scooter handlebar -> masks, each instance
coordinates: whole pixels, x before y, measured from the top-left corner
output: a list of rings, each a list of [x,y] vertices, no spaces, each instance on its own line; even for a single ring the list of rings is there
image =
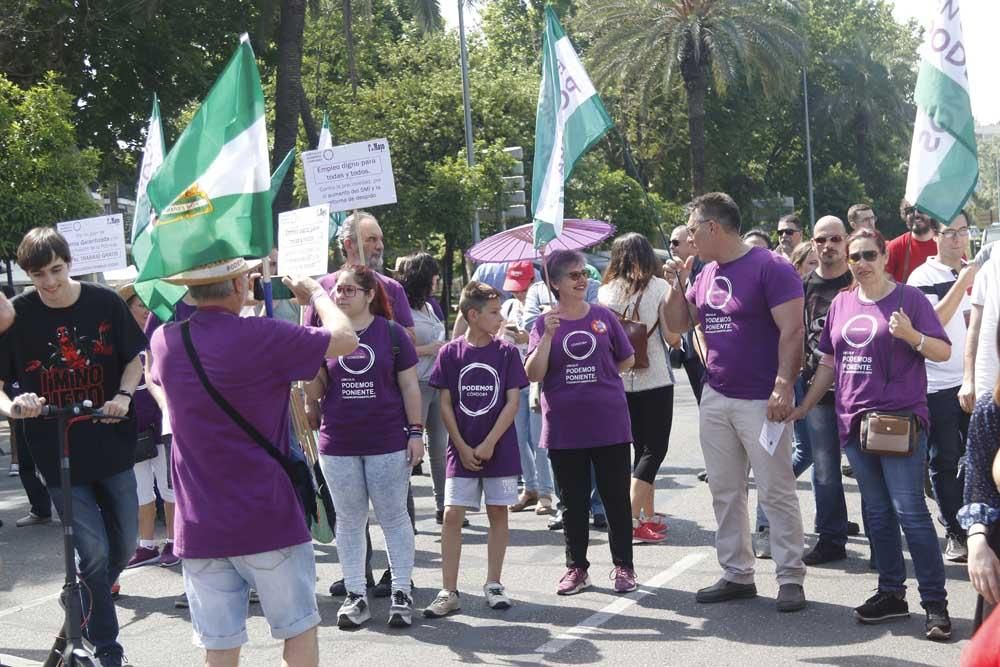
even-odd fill
[[[124,417],[113,417],[107,416],[99,409],[95,409],[92,402],[88,400],[80,403],[77,403],[61,408],[50,405],[43,405],[39,416],[44,417],[52,417],[64,414],[71,416],[88,416],[98,419],[104,418],[111,419],[124,419]],[[12,411],[15,416],[19,415],[21,411],[19,405],[14,405]]]

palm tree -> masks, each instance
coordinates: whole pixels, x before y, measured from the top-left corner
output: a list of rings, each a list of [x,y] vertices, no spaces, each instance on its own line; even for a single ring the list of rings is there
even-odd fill
[[[804,42],[797,29],[803,15],[802,0],[582,0],[576,19],[593,37],[589,50],[594,64],[592,71],[598,84],[607,84],[638,93],[643,109],[660,96],[670,96],[679,73],[686,95],[690,151],[690,182],[695,197],[705,191],[705,98],[711,84],[721,89],[741,75],[757,83],[768,93],[793,82],[803,60]]]

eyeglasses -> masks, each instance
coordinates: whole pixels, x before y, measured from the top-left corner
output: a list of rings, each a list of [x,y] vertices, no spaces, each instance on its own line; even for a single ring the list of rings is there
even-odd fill
[[[839,235],[833,235],[835,236],[826,237],[818,236],[813,238],[813,241],[818,245],[823,245],[828,242],[832,244],[837,244],[841,243],[844,239],[844,237]]]
[[[966,238],[970,236],[970,232],[969,228],[963,228],[961,229],[947,229],[940,232],[941,236],[948,240],[954,240],[959,237]]]
[[[777,232],[778,235],[793,235],[800,232],[796,229],[790,228],[785,228],[783,229],[778,229]]]
[[[848,262],[851,264],[858,264],[863,260],[868,263],[873,263],[879,257],[879,252],[875,250],[867,250],[863,251],[848,254]]]
[[[903,213],[905,218],[915,217],[929,219],[927,215],[920,211],[914,206],[910,206],[903,209]]]
[[[672,239],[669,244],[673,247],[677,247],[681,245],[681,241],[677,239]]]
[[[709,222],[713,221],[713,219],[708,218],[704,219],[696,220],[695,219],[694,224],[690,224],[686,225],[686,229],[689,235],[694,235],[700,225]]]
[[[570,271],[565,274],[570,280],[574,282],[578,282],[589,277],[589,274],[584,270],[578,270],[576,271]]]
[[[354,285],[336,285],[335,291],[338,296],[343,296],[349,298],[353,298],[360,292],[366,293],[371,290],[363,289]]]

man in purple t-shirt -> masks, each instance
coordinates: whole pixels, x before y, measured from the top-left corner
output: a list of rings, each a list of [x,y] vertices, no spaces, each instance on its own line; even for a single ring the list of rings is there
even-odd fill
[[[724,575],[716,584],[697,591],[698,602],[709,603],[756,596],[754,561],[747,510],[748,464],[753,470],[760,502],[771,522],[770,534],[779,587],[777,610],[794,612],[804,607],[803,529],[793,474],[791,432],[780,425],[794,407],[794,382],[800,372],[804,337],[802,282],[791,264],[766,250],[748,245],[740,237],[741,214],[735,202],[725,193],[708,193],[690,203],[689,236],[702,260],[708,262],[686,294],[682,290],[695,258],[668,263],[668,269],[680,271],[680,280],[668,294],[668,327],[674,331],[686,331],[695,319],[707,342],[707,381],[700,408],[700,436],[717,522],[717,555]]]
[[[205,648],[215,664],[236,664],[247,637],[245,625],[250,585],[256,589],[274,638],[285,640],[284,657],[289,664],[318,665],[317,626],[320,620],[315,599],[315,559],[302,508],[292,484],[281,464],[222,408],[202,382],[183,341],[187,332],[207,380],[223,400],[286,458],[289,452],[289,394],[292,381],[313,378],[326,357],[347,354],[357,348],[357,336],[323,289],[312,279],[283,280],[302,304],[312,303],[324,328],[301,327],[282,320],[238,316],[250,289],[247,261],[239,258],[187,271],[169,280],[188,285],[198,310],[185,322],[163,325],[152,335],[150,381],[161,387],[171,408],[173,477],[177,502],[175,526],[176,553],[185,560],[184,579],[196,644]],[[255,364],[246,364],[247,349],[256,351]]]

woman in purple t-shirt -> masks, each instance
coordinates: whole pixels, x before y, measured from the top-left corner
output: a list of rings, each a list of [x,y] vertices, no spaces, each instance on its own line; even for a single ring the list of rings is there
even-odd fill
[[[861,623],[877,623],[909,615],[905,594],[906,569],[899,535],[902,526],[913,561],[922,605],[926,612],[926,638],[943,641],[951,636],[943,560],[935,529],[924,498],[924,471],[927,454],[928,413],[926,395],[925,359],[941,362],[950,357],[951,345],[931,304],[919,289],[895,283],[886,271],[886,243],[878,232],[860,228],[848,237],[848,263],[857,287],[834,297],[818,347],[824,356],[803,402],[786,420],[789,424],[805,416],[834,383],[839,434],[862,494],[867,531],[879,572],[878,592],[854,611]],[[860,445],[860,425],[865,413],[873,410],[912,413],[920,427],[915,447],[909,456],[885,456],[862,452]]]
[[[555,251],[547,259],[547,282],[557,301],[556,307],[535,321],[530,335],[526,370],[530,381],[543,382],[541,400],[543,419],[541,446],[547,449],[565,508],[563,518],[566,543],[567,571],[558,584],[557,594],[572,595],[590,586],[587,556],[592,465],[595,472],[597,489],[605,505],[614,570],[615,590],[624,593],[637,588],[632,555],[632,520],[629,494],[631,426],[621,374],[633,365],[633,349],[617,317],[607,308],[585,302],[588,280],[583,254],[575,251]]]
[[[411,469],[421,461],[424,453],[420,390],[416,373],[417,355],[409,334],[392,320],[386,294],[372,270],[362,266],[349,266],[340,270],[334,292],[334,303],[349,319],[360,341],[357,349],[349,355],[327,359],[318,377],[307,388],[308,398],[322,400],[322,419],[319,444],[323,474],[329,485],[337,516],[336,527],[337,547],[344,575],[346,598],[338,613],[338,625],[343,628],[358,627],[371,617],[366,592],[366,528],[370,500],[385,537],[392,579],[389,626],[408,627],[412,621],[411,576],[414,560],[414,535],[406,507]]]

